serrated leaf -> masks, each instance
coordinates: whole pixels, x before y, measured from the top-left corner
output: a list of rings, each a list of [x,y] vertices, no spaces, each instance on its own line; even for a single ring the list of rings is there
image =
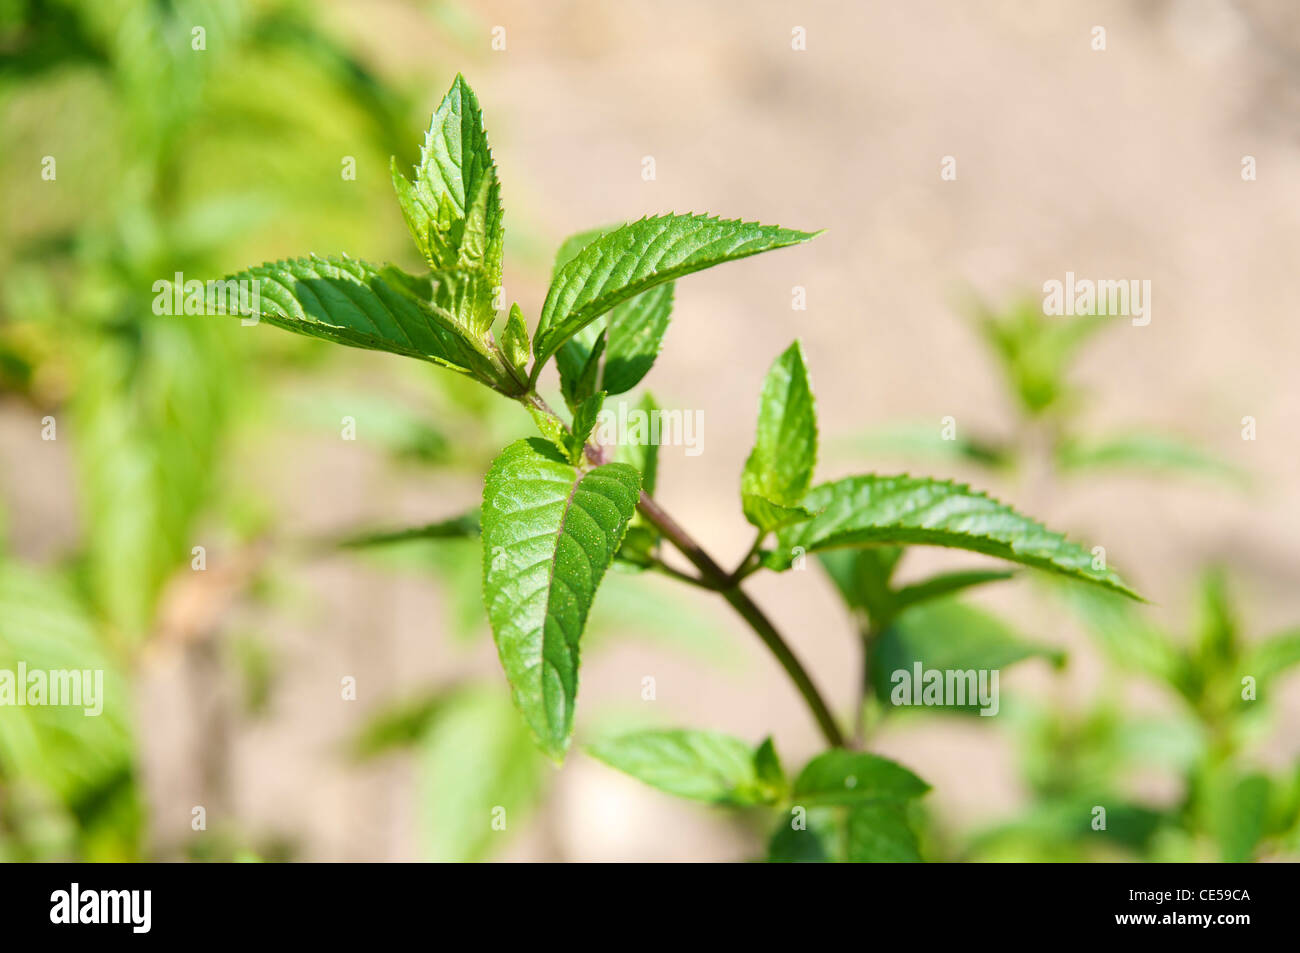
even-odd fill
[[[909,822],[905,805],[897,802],[877,802],[857,806],[849,811],[846,827],[846,860],[852,863],[918,863],[922,860],[916,835]]]
[[[747,520],[764,532],[767,532],[806,521],[815,515],[814,511],[802,506],[783,506],[754,493],[741,492],[742,510]]]
[[[543,437],[559,452],[568,460],[570,447],[569,432],[563,421],[556,415],[533,405],[529,404],[528,409],[531,416]]]
[[[811,517],[812,513],[799,505],[810,485],[817,453],[817,425],[814,401],[800,344],[796,341],[772,363],[765,378],[760,397],[756,441],[743,469],[741,485],[743,509],[747,519],[764,532]]]
[[[420,280],[391,268],[383,270],[349,257],[323,259],[313,256],[261,265],[222,279],[257,282],[259,297],[258,315],[262,321],[291,331],[361,348],[385,351],[436,363],[466,373],[478,373],[490,380],[492,373],[482,342],[470,338],[451,316],[412,294]]]
[[[530,355],[529,337],[526,323],[518,303],[513,303],[502,334],[501,349],[510,367],[521,381],[527,380],[527,366]]]
[[[657,356],[671,316],[673,283],[667,282],[617,305],[607,317],[598,318],[563,344],[556,355],[562,391],[571,407],[586,396],[601,389],[614,396],[629,391],[646,375]],[[562,267],[599,237],[621,228],[620,224],[585,231],[566,239],[557,251],[552,279]]]
[[[548,292],[532,347],[539,368],[564,342],[617,305],[657,285],[715,265],[809,240],[814,234],[776,227],[699,215],[667,215],[639,220],[596,238],[559,269]]]
[[[392,161],[393,182],[403,214],[417,246],[439,283],[438,303],[449,310],[477,337],[486,333],[494,318],[492,299],[501,279],[503,231],[499,184],[480,109],[474,93],[459,74],[431,119],[413,182],[406,179]]]
[[[497,647],[515,702],[543,751],[554,760],[561,761],[570,741],[578,682],[579,642],[596,590],[619,546],[639,497],[639,474],[627,464],[609,463],[584,473],[566,461],[554,447],[534,437],[509,445],[494,462],[485,481],[482,515],[484,599]]]
[[[686,730],[651,731],[628,734],[590,746],[588,751],[601,761],[658,789],[680,797],[721,805],[738,806],[773,803],[780,796],[767,780],[760,777],[756,767],[756,752],[742,740],[718,733]]]
[[[608,318],[608,338],[600,387],[612,395],[626,393],[636,386],[650,370],[660,351],[671,317],[675,284],[667,281],[615,307]]]
[[[597,319],[565,343],[556,354],[562,389],[579,395],[605,389],[612,395],[625,393],[637,385],[649,371],[657,357],[670,320],[674,285],[670,281],[632,298],[615,307],[608,316]]]
[[[602,391],[590,396],[575,408],[570,439],[570,458],[575,464],[580,463],[584,453],[585,446],[597,423],[607,395]]]
[[[795,781],[791,797],[794,803],[806,806],[852,805],[879,800],[905,800],[923,795],[930,786],[906,768],[888,759],[868,753],[833,749],[811,759]]]
[[[595,336],[589,341],[584,340],[580,345],[575,338],[567,343],[560,353],[564,360],[559,361],[562,394],[567,406],[573,409],[583,401],[598,391],[602,368],[602,362],[607,339],[606,330],[593,325],[584,331],[584,339],[588,330]]]
[[[1056,663],[1063,661],[1063,655],[1055,650],[1030,643],[995,616],[950,598],[919,605],[899,614],[875,641],[868,669],[876,697],[889,707],[895,705],[895,691],[903,694],[899,707],[905,709],[924,690],[924,682],[916,685],[915,666],[919,664],[923,671],[958,672],[999,671],[1007,666],[1034,656],[1042,656]],[[982,708],[977,682],[962,681],[960,689],[973,693],[961,703],[933,709],[939,712],[974,711]],[[895,677],[900,672],[907,675],[905,682]]]
[[[768,567],[780,569],[790,566],[796,546],[806,553],[841,547],[891,545],[933,545],[974,551],[1098,585],[1140,599],[1111,569],[1094,569],[1092,553],[992,498],[963,484],[921,477],[863,475],[823,484],[813,489],[804,499],[804,505],[819,512],[812,520],[779,530],[777,550],[766,557]]]

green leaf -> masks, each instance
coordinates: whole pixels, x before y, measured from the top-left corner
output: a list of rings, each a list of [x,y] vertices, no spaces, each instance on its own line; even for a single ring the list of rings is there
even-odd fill
[[[562,391],[570,408],[600,389],[614,396],[631,390],[648,372],[658,353],[671,316],[673,284],[668,282],[615,306],[607,318],[598,318],[565,342],[556,355]],[[586,231],[566,239],[557,251],[553,274],[553,281],[561,268],[595,240],[624,226],[618,224]]]
[[[415,745],[423,738],[435,720],[457,696],[453,692],[433,691],[417,697],[386,706],[377,715],[371,716],[350,745],[353,756],[360,760],[369,759]]]
[[[643,428],[645,438],[643,442],[619,442],[615,450],[616,458],[635,467],[642,474],[642,488],[646,494],[653,495],[657,484],[657,475],[659,444],[650,440],[648,428]],[[645,419],[649,421],[660,408],[651,394],[645,393],[637,404],[635,410],[645,414]]]
[[[795,804],[810,806],[854,805],[878,800],[895,801],[919,797],[929,790],[929,786],[906,768],[888,759],[876,755],[839,749],[832,749],[812,759],[796,779],[791,797]]]
[[[1252,861],[1257,846],[1264,833],[1271,792],[1271,781],[1263,774],[1253,774],[1237,777],[1222,769],[1207,784],[1205,812],[1206,821],[1220,849],[1220,860],[1225,863],[1239,863]]]
[[[579,396],[598,390],[605,390],[612,395],[625,393],[637,385],[649,371],[657,357],[671,317],[673,294],[673,282],[657,286],[616,306],[607,317],[597,319],[565,343],[556,354],[562,389],[568,395],[570,391]]]
[[[355,347],[385,351],[436,363],[466,373],[477,373],[486,380],[493,377],[484,342],[471,336],[451,315],[413,295],[417,280],[390,267],[381,271],[364,262],[347,257],[325,259],[313,256],[261,265],[222,279],[257,282],[259,297],[258,314],[263,321],[285,329]]]
[[[83,835],[89,829],[109,828],[113,840],[133,841],[141,819],[135,786],[134,747],[131,735],[133,712],[125,678],[104,646],[91,614],[78,598],[75,587],[60,576],[0,559],[0,672],[7,676],[9,694],[0,710],[0,786],[14,796],[22,789],[43,792],[71,811]],[[35,674],[54,672],[84,672],[73,704],[16,704],[18,692],[29,701]],[[56,679],[42,679],[46,692],[54,692]],[[25,666],[27,678],[19,682],[19,663]]]
[[[567,461],[570,457],[570,433],[562,419],[552,413],[529,404],[528,409],[531,416],[543,437],[563,455]]]
[[[1070,395],[1066,379],[1068,366],[1084,343],[1114,320],[1110,315],[1083,315],[1070,317],[1045,315],[1040,302],[1028,300],[1017,303],[1001,315],[982,310],[978,318],[978,327],[1001,361],[1012,391],[1028,414],[1036,415],[1063,404]]]
[[[660,538],[659,532],[638,510],[632,520],[619,553],[619,559],[625,568],[646,568],[652,563]],[[615,448],[615,459],[635,467],[641,474],[641,484],[643,492],[650,496],[654,494],[657,481],[658,453],[659,445],[647,438],[644,442],[619,442]],[[637,405],[637,410],[644,412],[648,419],[659,409],[651,393],[646,392]]]
[[[1186,661],[1175,646],[1169,634],[1155,625],[1129,601],[1107,592],[1071,586],[1061,588],[1061,594],[1067,604],[1084,622],[1090,633],[1115,663],[1126,669],[1159,679],[1185,692],[1190,689],[1190,675]]]
[[[1288,669],[1300,663],[1300,627],[1276,634],[1253,646],[1246,651],[1239,666],[1242,675],[1251,675],[1261,684],[1279,675]]]
[[[544,437],[559,450],[572,465],[579,466],[585,458],[585,445],[599,419],[605,397],[605,393],[601,392],[590,396],[575,407],[572,428],[567,428],[558,416],[529,404],[529,411]]]
[[[572,431],[570,437],[570,461],[577,464],[582,461],[586,444],[596,425],[605,401],[606,395],[603,391],[590,396],[575,408],[574,413]]]
[[[780,786],[774,786],[771,776],[773,752],[755,751],[742,740],[718,733],[686,730],[649,730],[625,735],[590,746],[589,753],[605,763],[669,794],[719,805],[740,806],[775,803],[780,796]],[[767,777],[761,776],[758,769],[760,754]]]
[[[1237,483],[1244,482],[1245,474],[1229,463],[1186,443],[1163,434],[1129,433],[1090,443],[1070,441],[1064,443],[1057,449],[1057,463],[1065,472],[1115,468],[1147,469],[1159,473],[1184,473],[1205,475]]]
[[[449,309],[477,338],[486,333],[496,315],[492,305],[495,288],[501,284],[503,231],[500,189],[478,101],[460,74],[433,115],[423,146],[413,182],[407,180],[392,161],[392,176],[399,203],[416,244],[440,284],[438,302]]]
[[[788,784],[779,756],[775,748],[773,739],[769,735],[755,751],[754,758],[756,773],[759,780],[773,790],[778,791],[783,791],[787,788]]]
[[[796,807],[778,823],[769,840],[767,861],[771,863],[829,863],[839,861],[841,850],[840,825],[836,817],[837,810],[829,808],[818,808],[808,809]]]
[[[817,425],[814,401],[800,344],[796,341],[774,361],[765,378],[760,399],[756,440],[742,475],[742,501],[746,518],[764,532],[811,517],[812,513],[799,505],[810,485],[817,453]]]
[[[952,439],[945,439],[943,428],[934,423],[918,422],[892,425],[874,429],[848,441],[856,450],[876,456],[895,454],[908,459],[923,458],[973,464],[997,469],[1010,463],[1011,454],[1008,448],[998,443],[980,438],[967,436],[962,430],[955,434]]]
[[[856,806],[848,813],[846,838],[847,846],[846,855],[849,862],[915,863],[922,861],[916,836],[909,823],[905,805],[897,802],[876,802]]]
[[[521,310],[515,302],[511,307],[502,335],[501,349],[510,367],[523,382],[527,379],[527,366],[530,355],[528,330]]]
[[[608,338],[600,387],[612,394],[626,393],[638,384],[650,370],[660,351],[672,312],[674,285],[668,282],[632,298],[612,310],[608,322]]]
[[[341,540],[338,544],[339,548],[355,549],[403,543],[415,540],[476,538],[480,535],[479,512],[475,510],[449,519],[416,527],[393,530],[370,530],[354,533]]]
[[[910,607],[955,593],[972,587],[1013,578],[1016,574],[1014,570],[963,570],[936,575],[920,582],[902,588],[893,593],[893,607],[895,612],[900,612]]]
[[[869,619],[884,624],[893,613],[895,596],[889,582],[904,551],[901,547],[883,546],[857,550],[843,549],[818,552],[819,561],[836,586],[849,608],[864,611]]]
[[[1200,584],[1200,611],[1195,645],[1201,667],[1208,674],[1232,663],[1237,656],[1237,624],[1234,611],[1229,601],[1226,578],[1222,568],[1208,569],[1203,575]]]
[[[556,761],[561,761],[570,741],[578,679],[579,641],[599,583],[618,549],[639,497],[639,474],[627,464],[609,463],[583,473],[542,440],[534,438],[513,443],[498,456],[486,477],[482,509],[484,598],[499,654],[516,704],[543,751]]]
[[[804,497],[804,506],[819,513],[810,520],[778,531],[778,549],[767,556],[766,565],[780,570],[790,566],[796,547],[807,553],[840,547],[892,545],[937,545],[982,553],[1102,586],[1138,599],[1113,570],[1093,568],[1092,553],[984,494],[954,482],[917,477],[864,475],[821,484]]]
[[[109,624],[123,644],[136,644],[151,632],[157,603],[169,578],[181,568],[188,573],[196,521],[220,479],[221,439],[244,384],[230,326],[149,316],[111,331],[71,333],[66,341],[72,363],[68,370],[76,384],[70,408],[78,475],[79,517],[84,523],[84,579],[95,614]],[[147,312],[147,301],[136,304]]]
[[[532,345],[538,368],[577,332],[617,305],[657,285],[715,265],[809,240],[814,234],[776,227],[699,215],[667,215],[639,220],[596,238],[560,268],[548,292]]]
[[[566,404],[572,409],[600,389],[601,367],[607,339],[606,330],[592,325],[580,337],[584,340],[572,339],[560,350],[558,364],[560,368],[561,390]]]
[[[546,762],[538,756],[528,732],[497,687],[463,690],[448,700],[432,720],[420,744],[419,811],[427,859],[437,862],[467,862],[483,859],[501,848],[510,832],[526,829],[527,817],[543,793],[546,777]]]
[[[925,671],[966,672],[995,671],[1030,657],[1042,656],[1058,664],[1064,660],[1062,653],[1027,642],[997,617],[951,598],[919,605],[898,615],[873,644],[869,672],[876,697],[888,707],[895,704],[893,694],[907,686],[907,693],[900,708],[909,707],[913,691],[920,692],[923,686],[915,686],[915,665],[920,664]],[[964,704],[945,707],[941,711],[975,711],[980,709],[980,701],[976,696]],[[901,684],[893,677],[898,672],[906,672],[908,681]]]

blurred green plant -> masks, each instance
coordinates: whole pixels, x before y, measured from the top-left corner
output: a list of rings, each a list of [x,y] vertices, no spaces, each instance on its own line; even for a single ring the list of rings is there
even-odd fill
[[[1294,629],[1246,648],[1228,601],[1224,572],[1207,570],[1201,582],[1202,622],[1187,648],[1149,621],[1147,609],[1092,589],[1075,588],[1059,593],[1120,671],[1140,674],[1178,698],[1174,712],[1158,716],[1135,714],[1107,694],[1078,712],[1016,696],[1004,704],[1020,749],[1031,802],[1013,818],[977,833],[962,847],[948,851],[966,859],[1033,861],[1133,859],[1242,861],[1296,853],[1300,767],[1269,776],[1251,755],[1269,717],[1273,681],[1300,658]],[[1048,317],[1033,302],[1020,301],[999,314],[980,307],[976,324],[997,362],[1018,411],[1012,435],[1005,439],[950,433],[926,425],[876,432],[864,440],[869,449],[921,458],[938,456],[1004,473],[1034,471],[1044,489],[1087,470],[1129,469],[1216,477],[1238,487],[1246,482],[1242,471],[1167,434],[1134,432],[1088,442],[1075,433],[1085,398],[1068,380],[1070,367],[1083,345],[1113,320],[1104,316]],[[1036,653],[1061,661],[1047,650],[1025,644],[997,619],[958,604],[912,613],[887,586],[896,555],[884,550],[873,554],[836,554],[822,563],[858,617],[871,671],[893,671],[917,661],[934,668],[998,668]],[[1133,777],[1145,772],[1179,789],[1176,803],[1154,803],[1136,795]],[[877,718],[896,709],[878,702],[886,685],[876,684],[876,701],[868,696],[863,718]],[[953,573],[949,583],[955,591],[987,581],[978,573]],[[1104,808],[1104,828],[1097,828],[1099,810]]]
[[[33,570],[6,556],[6,597],[41,602],[31,592],[50,590],[50,612],[7,615],[4,652],[20,652],[32,664],[75,635],[76,653],[113,673],[131,672],[156,624],[161,596],[170,579],[188,567],[200,518],[234,535],[257,529],[242,518],[250,508],[219,483],[223,460],[237,429],[256,424],[263,371],[298,358],[290,351],[246,353],[237,329],[156,312],[159,287],[178,273],[202,276],[228,257],[277,242],[286,228],[330,229],[340,221],[367,222],[374,189],[363,181],[341,182],[336,158],[322,168],[319,156],[345,156],[378,166],[389,153],[403,151],[411,102],[324,30],[302,3],[192,0],[21,0],[0,5],[0,203],[6,210],[0,233],[0,395],[50,417],[75,454],[81,536],[65,567]],[[36,715],[20,731],[9,718],[0,732],[0,851],[47,858],[135,859],[145,851],[127,681],[115,674],[105,716],[71,723]],[[23,847],[60,812],[72,820],[40,851]],[[412,432],[410,453],[430,455],[437,442]],[[94,746],[101,755],[81,757],[69,745]],[[257,671],[256,655],[237,652],[250,673]],[[109,826],[99,813],[113,810],[121,823]],[[90,768],[111,761],[111,776]]]
[[[1223,571],[1208,570],[1200,580],[1198,618],[1190,637],[1180,640],[1151,623],[1142,612],[1103,595],[1070,591],[1061,594],[1083,619],[1102,650],[1119,671],[1159,687],[1166,694],[1165,710],[1153,715],[1132,714],[1110,700],[1097,701],[1080,715],[1025,703],[1017,708],[1013,723],[1020,740],[1026,780],[1034,801],[1024,815],[979,834],[967,848],[972,859],[1095,859],[1115,855],[1117,846],[1131,856],[1160,861],[1244,861],[1293,857],[1300,849],[1300,765],[1269,771],[1260,750],[1271,726],[1282,676],[1300,663],[1300,628],[1287,629],[1255,642],[1244,640]],[[1154,773],[1176,780],[1174,800],[1154,801],[1135,790],[1134,778]],[[1104,808],[1107,837],[1099,837],[1093,822],[1098,808]]]
[[[973,433],[951,421],[942,426],[919,423],[891,426],[873,430],[852,440],[856,448],[870,452],[946,460],[1002,472],[1044,470],[1064,477],[1107,471],[1131,471],[1157,474],[1199,476],[1240,486],[1246,480],[1243,471],[1173,434],[1144,429],[1091,438],[1084,436],[1080,413],[1088,405],[1087,395],[1069,381],[1071,369],[1084,347],[1101,331],[1113,325],[1115,318],[1107,315],[1047,316],[1037,302],[1025,298],[998,311],[976,304],[974,325],[983,344],[995,360],[1015,409],[1015,424],[1008,436]]]

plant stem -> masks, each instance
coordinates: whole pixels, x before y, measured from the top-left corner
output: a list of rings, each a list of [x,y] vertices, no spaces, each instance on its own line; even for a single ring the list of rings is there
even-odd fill
[[[858,691],[853,734],[853,747],[860,749],[865,746],[867,733],[866,718],[866,704],[869,696],[873,693],[870,678],[870,662],[872,650],[880,631],[875,624],[867,623],[862,626],[860,642],[862,653],[861,684]]]
[[[743,563],[736,574],[728,573],[665,511],[643,490],[637,508],[700,572],[699,580],[662,566],[669,574],[699,586],[718,591],[749,625],[774,655],[795,684],[811,711],[828,743],[833,747],[842,748],[847,744],[827,705],[805,669],[774,625],[761,610],[738,586]],[[546,413],[555,415],[544,399],[532,389],[517,398],[520,402]],[[601,447],[588,443],[585,456],[594,464],[604,463],[607,457]]]
[[[710,583],[750,626],[774,655],[793,681],[810,709],[828,743],[834,747],[845,747],[845,740],[828,707],[807,672],[779,632],[763,612],[741,589],[734,579],[668,514],[652,499],[643,492],[638,505],[639,510],[700,572],[703,579]]]

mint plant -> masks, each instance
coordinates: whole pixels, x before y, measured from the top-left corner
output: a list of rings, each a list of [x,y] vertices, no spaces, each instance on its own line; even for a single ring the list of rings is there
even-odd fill
[[[919,860],[909,812],[928,786],[900,764],[855,748],[793,649],[741,584],[753,572],[790,570],[811,554],[849,552],[856,560],[839,580],[849,600],[884,621],[877,595],[895,612],[1007,573],[976,571],[891,590],[887,572],[908,545],[944,546],[990,556],[1137,598],[1119,576],[1080,546],[967,485],[921,477],[866,474],[813,485],[819,432],[808,368],[797,341],[774,361],[762,386],[755,444],[741,474],[739,510],[755,529],[753,546],[735,569],[725,569],[654,498],[658,448],[652,444],[605,446],[594,435],[606,398],[631,391],[651,369],[669,327],[675,280],[706,268],[811,240],[815,233],[697,214],[666,214],[577,235],[561,246],[548,294],[533,329],[517,303],[498,313],[504,241],[500,183],[475,95],[459,75],[433,116],[412,178],[392,166],[399,205],[427,270],[419,275],[346,257],[305,257],[258,266],[224,279],[250,282],[258,292],[256,311],[211,298],[210,309],[264,320],[289,331],[423,360],[469,377],[528,410],[540,434],[506,446],[486,472],[481,510],[404,532],[403,538],[481,534],[483,600],[513,701],[538,748],[562,763],[575,731],[582,633],[603,577],[613,564],[656,571],[719,594],[777,657],[819,727],[828,748],[789,777],[770,738],[757,745],[707,731],[645,731],[599,742],[589,750],[600,759],[671,794],[724,806],[773,808],[782,814],[770,852],[773,860]],[[538,392],[539,376],[554,357],[567,415],[554,410]],[[668,561],[666,548],[676,549],[689,568]]]

